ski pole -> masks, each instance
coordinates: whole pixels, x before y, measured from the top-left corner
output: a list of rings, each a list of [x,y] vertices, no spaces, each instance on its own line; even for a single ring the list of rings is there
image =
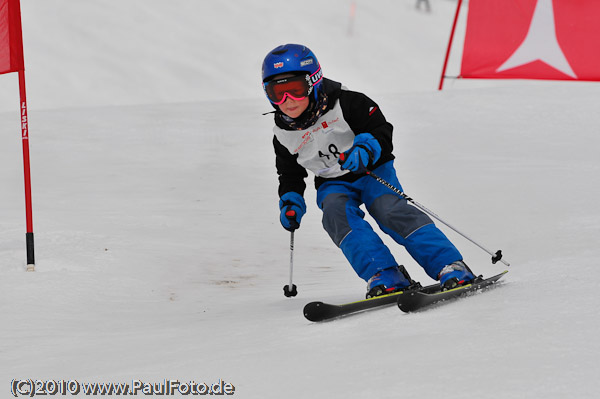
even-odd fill
[[[295,221],[296,212],[293,210],[289,210],[286,212],[286,216],[290,221],[294,220],[295,225],[292,225],[293,229],[290,235],[290,264],[289,283],[283,287],[285,297],[293,297],[297,295],[297,288],[295,284],[293,284],[293,265],[294,243],[294,230],[298,227]]]
[[[475,245],[492,256],[492,263],[494,264],[500,261],[507,266],[511,266],[509,263],[502,259],[502,252],[500,249],[494,253],[469,237],[445,221],[432,211],[425,207],[391,184],[382,178],[370,171],[367,171],[366,173],[391,190],[404,198],[409,202],[422,211],[433,217]]]

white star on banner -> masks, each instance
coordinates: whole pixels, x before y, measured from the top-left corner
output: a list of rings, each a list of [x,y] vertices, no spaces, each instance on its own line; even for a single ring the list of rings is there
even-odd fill
[[[533,15],[526,38],[517,49],[495,72],[500,72],[539,60],[563,73],[573,78],[578,79],[559,45],[556,35],[555,21],[552,0],[538,0]]]

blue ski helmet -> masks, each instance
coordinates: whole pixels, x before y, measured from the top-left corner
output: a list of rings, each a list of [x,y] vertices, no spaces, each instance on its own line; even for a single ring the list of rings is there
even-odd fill
[[[265,87],[265,83],[269,82],[274,76],[287,73],[300,74],[304,73],[309,75],[313,90],[314,98],[318,100],[318,93],[322,84],[323,77],[320,65],[315,55],[308,47],[297,44],[286,44],[277,47],[269,52],[263,61],[262,72],[263,88]]]

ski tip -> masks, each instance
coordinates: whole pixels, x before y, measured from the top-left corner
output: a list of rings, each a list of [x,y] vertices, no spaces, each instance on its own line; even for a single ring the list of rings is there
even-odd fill
[[[303,312],[305,318],[309,320],[315,322],[324,320],[324,312],[325,304],[320,301],[315,302],[311,302],[305,305]]]

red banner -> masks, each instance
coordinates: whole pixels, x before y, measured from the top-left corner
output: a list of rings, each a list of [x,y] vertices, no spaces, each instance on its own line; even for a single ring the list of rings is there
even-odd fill
[[[19,0],[0,0],[0,74],[24,70],[22,35],[21,26],[20,5]]]
[[[461,78],[507,78],[600,81],[600,0],[470,0],[461,69]]]

